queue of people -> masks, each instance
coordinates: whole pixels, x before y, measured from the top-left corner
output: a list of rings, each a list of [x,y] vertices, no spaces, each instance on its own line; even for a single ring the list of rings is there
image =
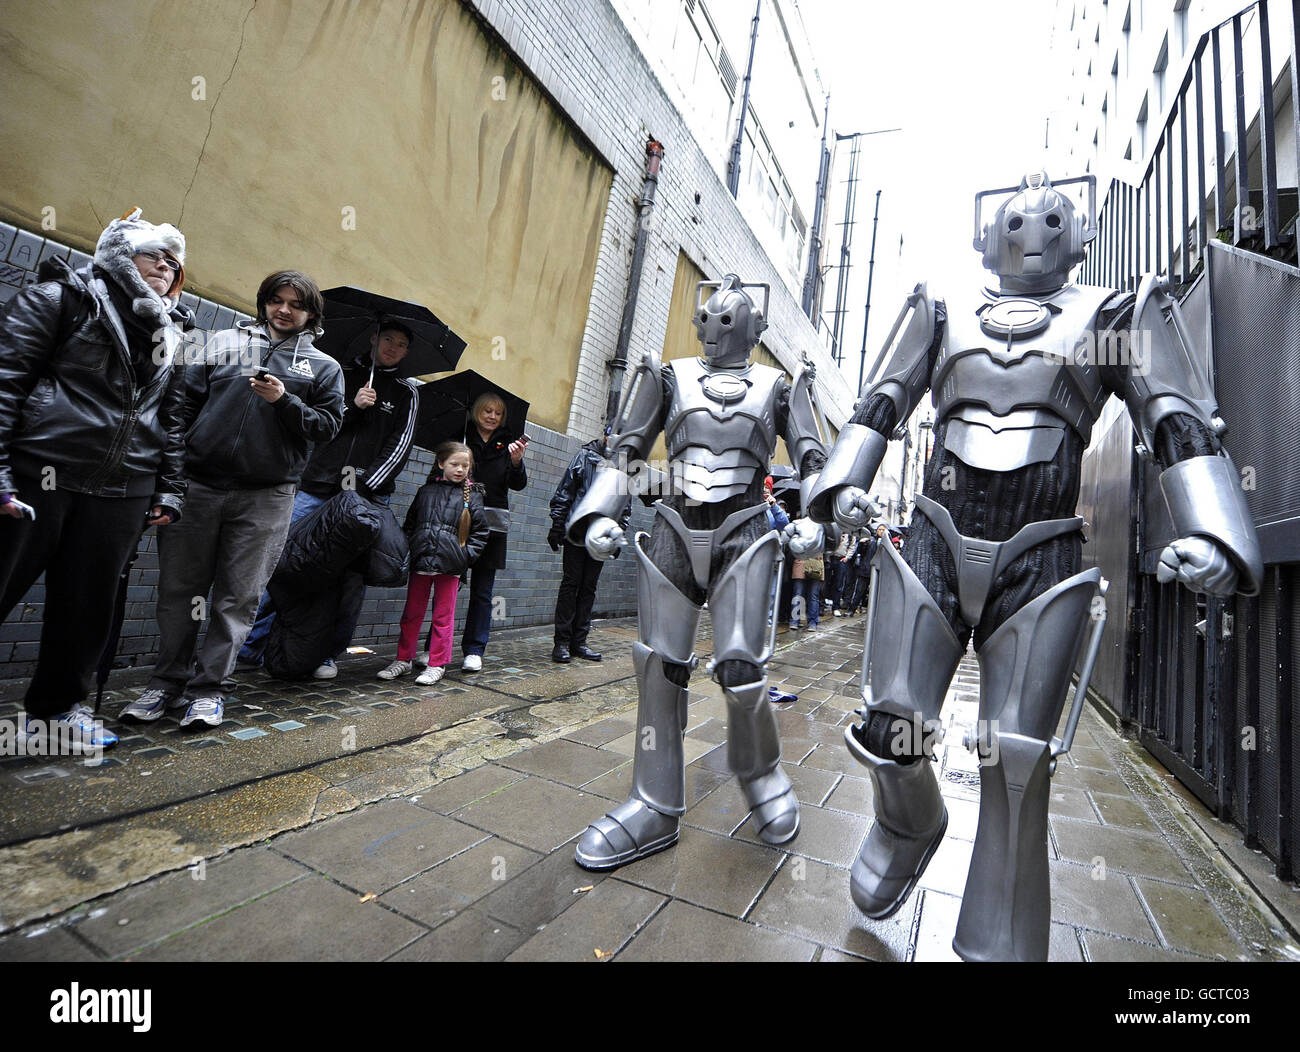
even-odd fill
[[[401,323],[381,324],[367,356],[343,365],[316,348],[325,304],[315,281],[298,270],[269,274],[256,292],[257,318],[209,337],[195,362],[183,335],[194,319],[180,304],[186,254],[185,236],[171,224],[150,224],[137,209],[105,228],[91,262],[77,271],[57,257],[42,265],[37,282],[9,301],[0,320],[0,622],[44,573],[45,599],[41,644],[18,732],[27,747],[35,737],[88,753],[112,746],[118,739],[85,704],[96,667],[113,631],[120,577],[146,528],[158,527],[158,659],[146,690],[119,715],[146,723],[175,712],[182,727],[221,725],[237,659],[257,662],[276,615],[266,591],[291,528],[346,488],[385,510],[411,451],[419,402],[418,387],[396,372],[413,339]],[[487,394],[471,410],[466,442],[438,449],[434,473],[409,510],[406,527],[412,563],[398,662],[379,674],[386,679],[410,670],[425,609],[432,595],[434,610],[429,661],[418,682],[437,682],[450,656],[456,590],[461,574],[469,574],[471,597],[462,644],[465,671],[480,670],[490,630],[494,576],[505,565],[509,491],[526,487],[525,436],[508,440],[504,400]],[[348,644],[360,611],[360,595],[336,612],[335,654]],[[320,679],[337,674],[329,658],[314,673]]]

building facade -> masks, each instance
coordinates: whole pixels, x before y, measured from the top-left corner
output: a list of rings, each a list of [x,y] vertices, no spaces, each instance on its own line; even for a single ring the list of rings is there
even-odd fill
[[[499,627],[549,622],[560,565],[544,543],[549,497],[571,455],[604,427],[612,376],[625,384],[644,353],[677,346],[694,307],[695,281],[732,272],[772,286],[766,359],[793,375],[805,357],[817,364],[817,389],[831,437],[851,412],[852,393],[823,351],[789,278],[788,251],[733,200],[716,165],[717,144],[698,138],[616,8],[603,0],[464,0],[357,8],[317,2],[270,8],[224,0],[207,5],[123,5],[111,10],[70,3],[21,3],[6,10],[11,31],[0,44],[0,88],[10,103],[0,115],[0,300],[31,280],[41,255],[89,252],[108,217],[139,204],[150,219],[179,224],[189,240],[188,280],[206,327],[220,327],[249,311],[261,276],[284,265],[304,268],[324,287],[347,283],[427,305],[469,344],[461,362],[530,401],[529,488],[513,496],[510,566],[498,576]],[[152,658],[152,537],[145,536],[132,585],[123,652],[135,664]],[[0,632],[0,677],[30,671],[41,619],[39,584]],[[377,593],[368,603],[356,641],[371,644],[394,641],[401,595]],[[626,615],[635,609],[632,560],[620,560],[603,576],[597,613]],[[421,452],[404,473],[395,506],[399,513],[432,466]],[[665,148],[652,210],[643,206],[648,143]],[[635,295],[623,372],[612,369],[630,296]],[[643,262],[634,284],[629,276],[637,237],[644,231]],[[126,119],[146,102],[155,120]]]

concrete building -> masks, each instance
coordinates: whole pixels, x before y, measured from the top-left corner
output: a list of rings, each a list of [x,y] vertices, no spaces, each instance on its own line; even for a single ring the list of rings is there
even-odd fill
[[[791,249],[775,227],[729,194],[717,164],[718,142],[696,133],[616,8],[604,0],[455,0],[342,8],[324,1],[269,7],[228,0],[157,7],[140,1],[105,7],[23,1],[5,10],[10,31],[0,43],[0,251],[0,300],[31,280],[41,256],[90,251],[107,218],[139,204],[148,218],[176,222],[189,238],[188,290],[203,302],[206,324],[218,327],[249,310],[260,277],[285,264],[306,269],[325,287],[348,283],[427,305],[469,343],[461,362],[531,401],[530,486],[513,500],[510,567],[497,578],[503,626],[545,623],[551,616],[560,563],[544,544],[550,494],[574,450],[602,430],[612,379],[625,384],[644,352],[692,353],[695,282],[731,271],[772,286],[763,358],[793,374],[805,355],[818,366],[817,389],[832,437],[851,410],[852,395],[799,306]],[[145,537],[133,579],[122,654],[145,665],[152,656],[152,538]],[[35,653],[41,616],[39,585],[0,632],[0,675],[24,675]],[[388,645],[394,638],[401,593],[371,593],[357,641]],[[635,607],[632,560],[620,560],[603,576],[597,613],[625,614]],[[652,211],[641,207],[648,139],[666,150]],[[398,513],[431,466],[421,454],[400,480]],[[798,177],[781,183],[781,206],[792,220],[803,214]],[[631,294],[637,302],[625,344],[627,369],[617,369],[621,322]],[[634,286],[629,279],[634,246],[644,230],[644,263]],[[772,103],[768,122],[786,116]]]

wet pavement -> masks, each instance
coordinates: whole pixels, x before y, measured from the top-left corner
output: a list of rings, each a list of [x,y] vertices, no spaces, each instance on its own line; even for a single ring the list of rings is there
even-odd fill
[[[753,836],[742,796],[726,765],[726,707],[720,690],[700,669],[692,680],[686,744],[688,808],[676,847],[607,874],[588,873],[572,861],[573,840],[629,790],[635,734],[632,621],[599,623],[592,639],[606,654],[601,664],[554,665],[546,629],[495,635],[482,674],[451,673],[433,689],[373,679],[388,657],[365,655],[344,660],[338,680],[292,685],[242,670],[227,725],[189,736],[163,720],[126,739],[106,766],[28,758],[0,760],[0,960],[574,960],[948,961],[978,814],[978,766],[960,739],[977,718],[978,673],[972,654],[963,661],[944,712],[952,725],[936,755],[951,822],[945,840],[904,909],[884,923],[864,919],[848,896],[848,868],[872,820],[871,785],[842,742],[857,701],[862,619],[826,618],[815,632],[781,633],[769,680],[798,699],[777,707],[786,767],[802,802],[803,825],[796,841],[775,849]],[[1300,893],[1215,844],[1225,831],[1137,745],[1121,738],[1089,707],[1053,781],[1050,832],[1053,914],[1051,959],[1067,961],[1297,960]],[[144,684],[126,678],[104,704],[110,719]]]

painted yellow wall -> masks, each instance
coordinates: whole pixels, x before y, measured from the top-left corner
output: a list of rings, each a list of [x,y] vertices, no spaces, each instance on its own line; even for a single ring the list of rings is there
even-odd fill
[[[38,232],[46,205],[55,208],[55,237],[89,252],[107,220],[138,203],[149,220],[177,222],[187,236],[189,290],[249,311],[260,278],[280,266],[303,268],[325,288],[346,283],[426,304],[469,343],[460,365],[475,369],[533,402],[532,419],[559,431],[565,430],[612,173],[456,0],[309,0],[105,3],[88,0],[6,0],[0,48],[0,216]],[[355,229],[346,229],[347,208],[355,209]]]

